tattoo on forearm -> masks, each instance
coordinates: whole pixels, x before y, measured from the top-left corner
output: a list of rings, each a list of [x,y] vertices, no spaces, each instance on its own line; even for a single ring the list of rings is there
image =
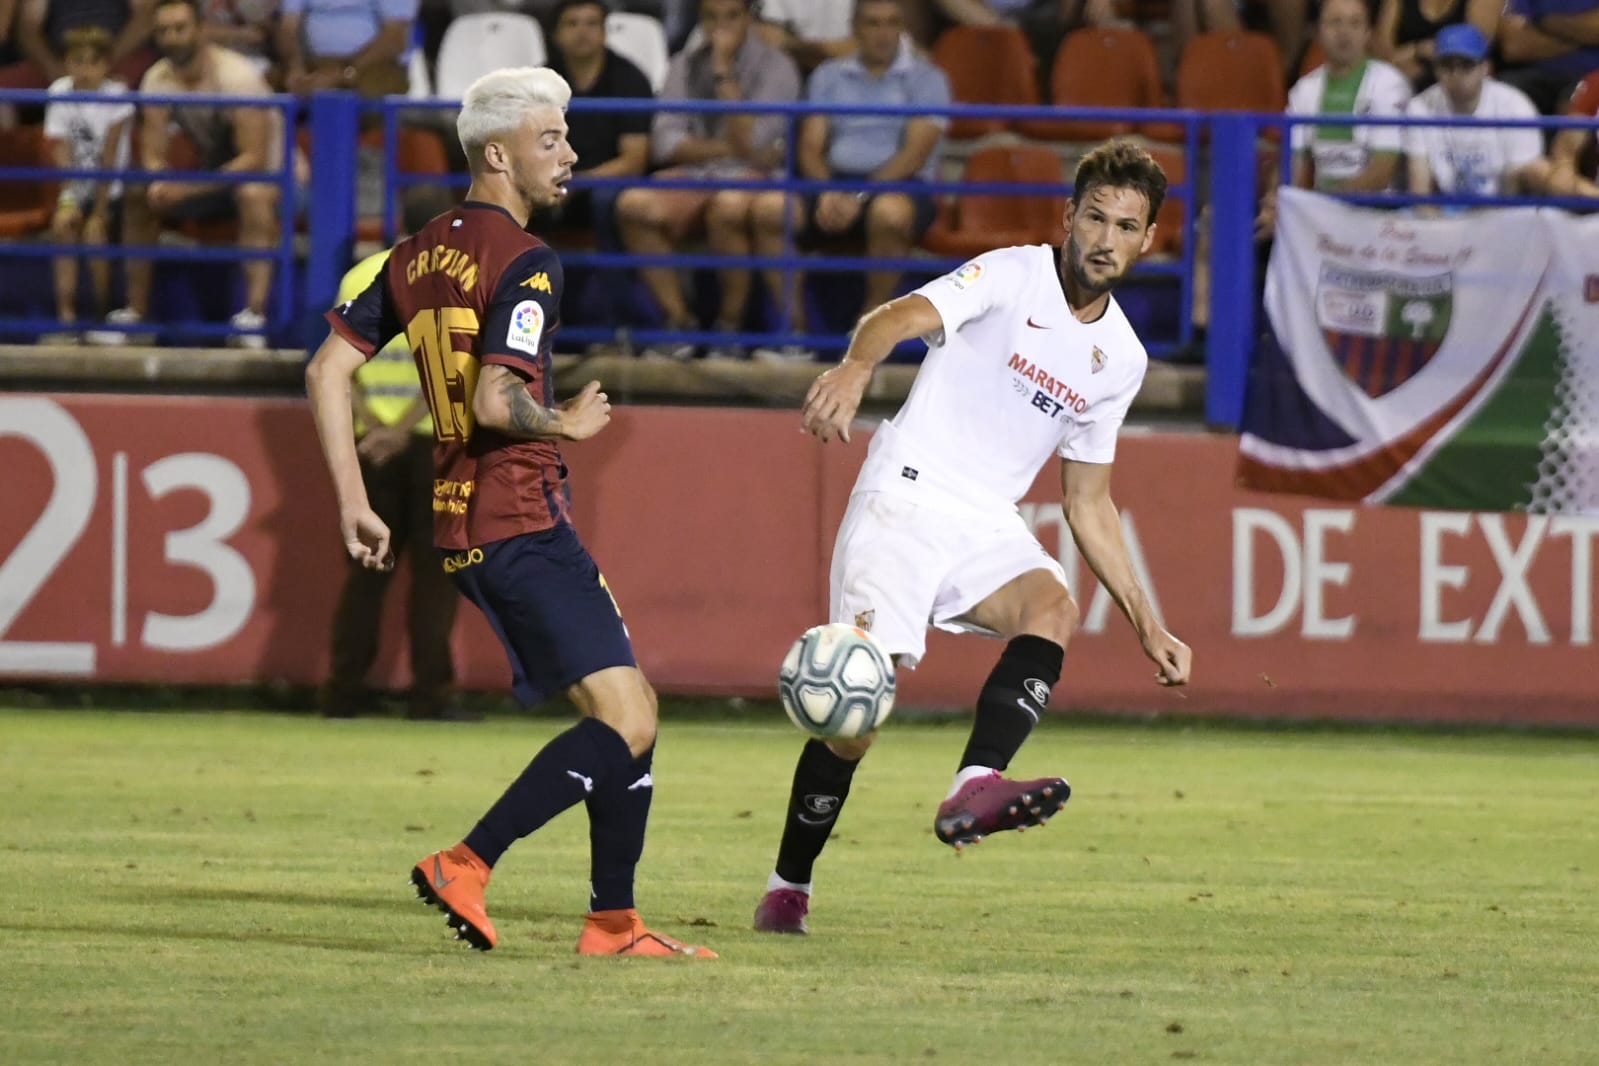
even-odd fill
[[[520,433],[533,437],[553,436],[558,422],[558,412],[537,403],[528,392],[525,383],[515,375],[507,374],[499,386],[509,408],[511,427]]]

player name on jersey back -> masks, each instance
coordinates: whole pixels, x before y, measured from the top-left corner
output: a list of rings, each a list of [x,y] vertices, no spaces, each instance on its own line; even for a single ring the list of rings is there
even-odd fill
[[[397,244],[382,275],[363,294],[329,314],[334,328],[369,356],[395,333],[404,333],[416,363],[435,429],[434,543],[452,551],[466,550],[523,533],[542,531],[567,520],[569,508],[564,466],[554,440],[516,440],[476,425],[474,396],[484,365],[500,365],[514,370],[536,402],[548,408],[555,405],[551,375],[551,337],[558,325],[562,274],[558,256],[499,206],[469,201],[427,223],[415,236]]]

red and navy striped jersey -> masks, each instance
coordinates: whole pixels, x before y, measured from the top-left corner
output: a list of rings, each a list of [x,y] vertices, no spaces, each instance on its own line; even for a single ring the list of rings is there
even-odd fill
[[[551,361],[552,334],[558,327],[563,276],[559,257],[499,206],[469,201],[437,217],[394,248],[382,273],[355,299],[327,313],[333,329],[369,358],[393,336],[404,333],[418,367],[435,432],[434,543],[447,550],[464,550],[524,533],[545,530],[568,520],[566,469],[553,440],[521,441],[475,425],[472,399],[483,364],[508,366],[524,378],[535,401],[554,407]]]

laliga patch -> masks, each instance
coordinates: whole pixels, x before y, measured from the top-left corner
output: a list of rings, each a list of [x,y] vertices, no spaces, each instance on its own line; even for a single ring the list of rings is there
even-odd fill
[[[544,323],[544,310],[536,300],[524,300],[517,304],[513,310],[510,329],[507,338],[507,346],[532,355],[538,355]]]
[[[981,264],[974,261],[966,263],[949,276],[952,285],[958,290],[963,290],[978,280],[981,276],[983,269]]]

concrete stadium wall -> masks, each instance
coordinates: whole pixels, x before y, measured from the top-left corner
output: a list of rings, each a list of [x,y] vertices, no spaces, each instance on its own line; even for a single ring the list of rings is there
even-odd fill
[[[1059,511],[1057,472],[1045,470],[1021,506],[1025,517],[1072,577],[1085,617],[1054,706],[1119,712],[1599,725],[1592,680],[1595,519],[1348,507],[1234,489],[1235,439],[1226,435],[1126,432],[1114,485],[1134,559],[1173,630],[1196,649],[1195,683],[1184,692],[1162,690],[1119,613],[1077,558]],[[332,495],[304,403],[288,400],[40,394],[0,396],[0,677],[175,683],[318,682],[326,666],[326,634],[342,571]],[[690,408],[620,408],[612,427],[593,441],[567,448],[578,527],[617,594],[646,672],[664,692],[768,696],[784,649],[802,629],[825,618],[830,545],[866,442],[822,447],[798,431],[794,412]],[[923,667],[901,680],[905,706],[968,705],[998,651],[994,642],[934,634]],[[464,608],[453,642],[464,686],[502,688],[509,681],[501,650],[480,617]],[[378,682],[403,683],[402,587],[396,586]]]

